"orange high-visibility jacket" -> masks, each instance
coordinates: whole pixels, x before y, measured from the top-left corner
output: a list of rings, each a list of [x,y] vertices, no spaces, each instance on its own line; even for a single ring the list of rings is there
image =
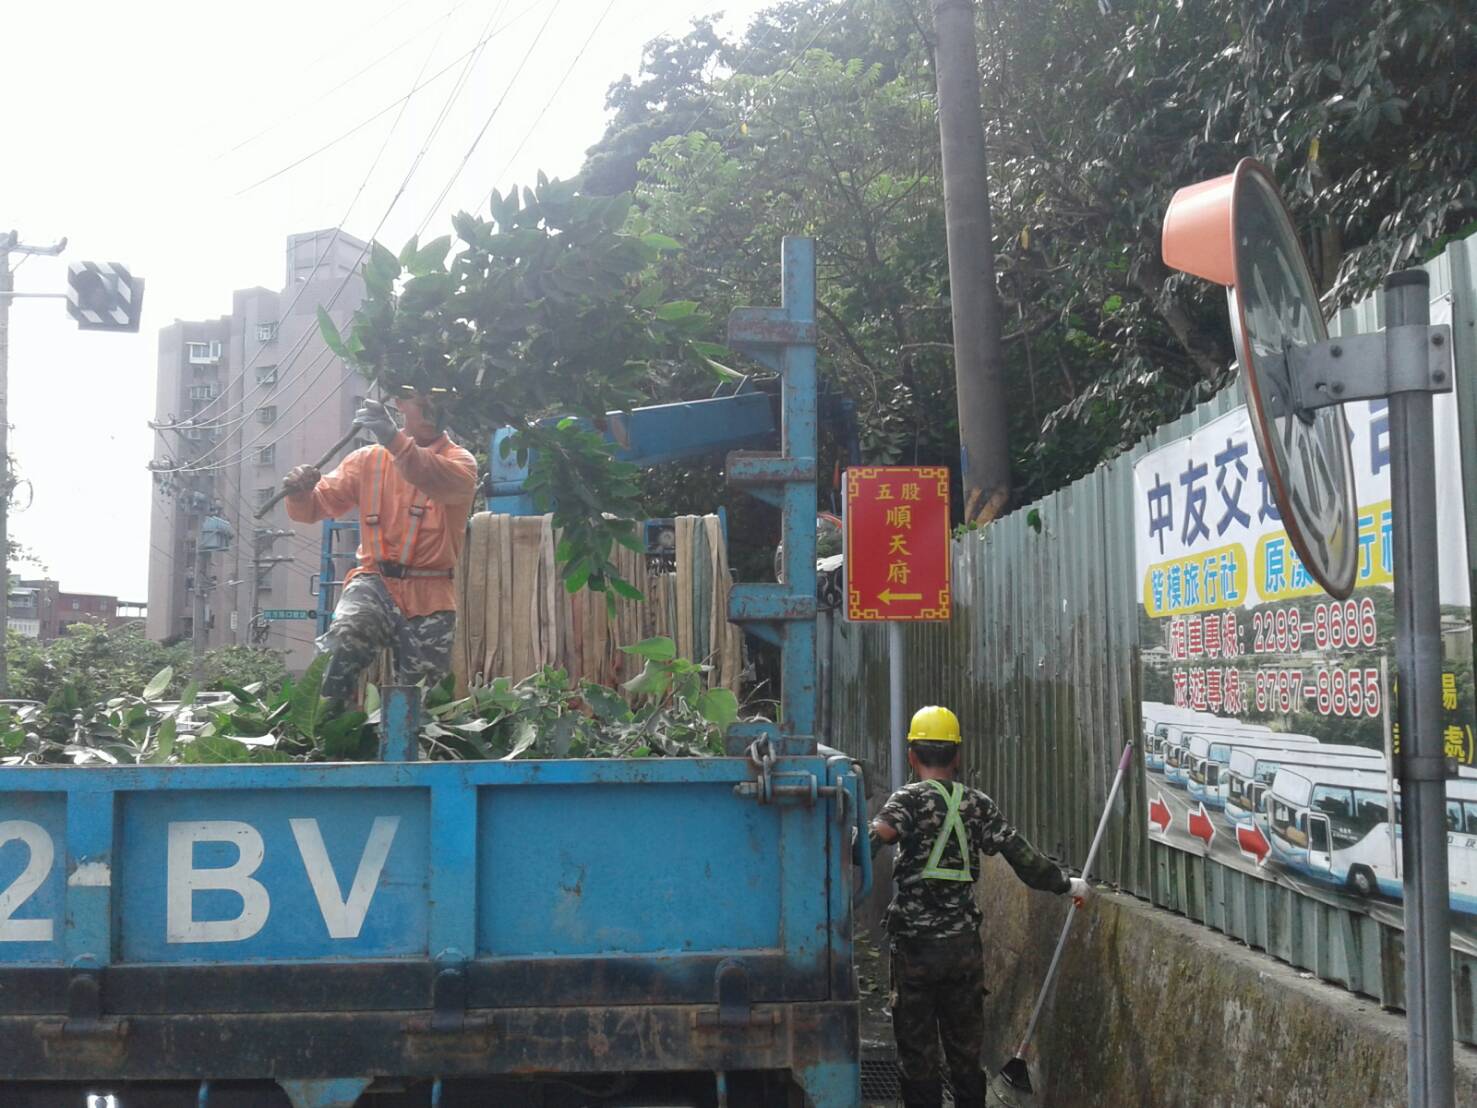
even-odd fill
[[[473,455],[443,434],[429,446],[421,447],[403,431],[398,432],[388,448],[376,444],[354,451],[310,491],[290,494],[285,500],[290,519],[307,524],[358,510],[361,523],[358,563],[344,582],[361,573],[377,573],[377,562],[396,563],[419,570],[452,570],[456,566],[465,536],[466,523],[475,495],[477,468]],[[391,596],[406,617],[456,609],[453,578],[447,577],[382,577]]]

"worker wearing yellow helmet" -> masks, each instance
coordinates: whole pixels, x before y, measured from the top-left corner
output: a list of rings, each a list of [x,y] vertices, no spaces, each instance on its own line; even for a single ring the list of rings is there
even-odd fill
[[[940,1108],[942,1097],[940,1038],[947,1059],[957,1108],[985,1106],[985,1075],[979,1067],[984,1034],[982,1002],[985,993],[981,933],[982,915],[973,896],[977,855],[1001,853],[1025,884],[1044,891],[1072,894],[1080,904],[1090,891],[1085,881],[1069,876],[1009,825],[989,796],[958,781],[962,736],[958,718],[947,707],[927,706],[913,714],[908,737],[908,761],[915,779],[892,795],[871,825],[871,845],[874,853],[884,845],[895,845],[895,891],[885,920],[891,949],[892,1015],[905,1108]]]

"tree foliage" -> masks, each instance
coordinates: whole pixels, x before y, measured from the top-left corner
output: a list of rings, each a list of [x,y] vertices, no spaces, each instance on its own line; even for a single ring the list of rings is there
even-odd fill
[[[1477,23],[1471,0],[1371,0],[1230,0],[1216,5],[1149,0],[1101,6],[1094,0],[1029,5],[984,0],[979,6],[983,115],[991,161],[997,271],[1006,312],[1014,483],[1025,500],[1059,486],[1225,384],[1232,356],[1220,292],[1169,272],[1158,255],[1161,217],[1175,188],[1230,170],[1243,155],[1263,160],[1280,179],[1331,307],[1361,297],[1389,269],[1425,259],[1477,218],[1477,147],[1469,123],[1476,109]],[[643,72],[611,89],[612,126],[586,162],[590,180],[631,182],[653,226],[683,241],[687,250],[662,261],[664,276],[713,309],[765,299],[773,284],[762,264],[783,233],[815,234],[821,250],[822,373],[859,406],[867,461],[956,462],[949,297],[928,0],[794,0],[761,14],[742,37],[726,41],[705,23],[683,38],[652,43]],[[646,158],[629,168],[637,144],[656,137]]]
[[[712,323],[690,298],[668,300],[650,270],[661,254],[679,246],[672,238],[645,229],[628,196],[598,197],[540,175],[537,188],[492,195],[490,219],[464,212],[453,218],[457,244],[448,235],[421,246],[414,238],[397,255],[376,242],[364,270],[366,297],[342,337],[324,312],[319,320],[330,347],[355,364],[370,382],[454,395],[449,411],[451,427],[476,442],[494,427],[513,427],[508,449],[532,458],[528,490],[561,533],[560,560],[567,585],[639,596],[633,585],[620,579],[610,558],[615,542],[633,545],[638,489],[634,467],[614,461],[600,431],[607,411],[627,408],[647,395],[650,381],[684,359],[712,380],[725,372],[710,356],[722,350],[700,340]]]
[[[69,625],[57,639],[43,642],[9,631],[7,643],[11,697],[45,703],[69,719],[77,711],[89,711],[123,691],[144,688],[153,676],[168,669],[171,679],[154,698],[176,698],[187,684],[192,662],[188,644],[166,645],[148,639],[140,622],[111,627],[101,623],[81,622]],[[257,647],[229,646],[205,654],[202,687],[210,691],[257,682],[275,690],[287,676],[281,653]]]
[[[363,709],[342,710],[320,695],[326,656],[319,656],[301,677],[272,684],[222,682],[230,700],[199,703],[193,682],[169,699],[180,679],[169,665],[142,683],[111,690],[104,702],[83,704],[70,684],[43,706],[0,705],[0,766],[55,764],[77,765],[245,763],[371,760],[378,756],[379,693],[370,685]],[[739,704],[731,690],[705,687],[706,666],[678,657],[671,638],[656,637],[622,648],[643,661],[643,671],[619,689],[571,679],[562,669],[546,668],[516,684],[503,677],[458,699],[451,678],[426,692],[419,740],[422,757],[429,759],[478,759],[707,756],[724,753],[724,730],[739,717]]]

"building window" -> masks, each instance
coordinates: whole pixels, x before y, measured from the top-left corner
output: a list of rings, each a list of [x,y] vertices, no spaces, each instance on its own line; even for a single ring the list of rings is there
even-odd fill
[[[238,630],[238,621],[239,613],[233,609],[230,614],[230,630],[234,632]]]
[[[256,378],[258,385],[266,385],[275,384],[277,380],[277,365],[267,365],[259,367],[256,372]]]
[[[274,463],[275,459],[275,444],[270,444],[259,449],[257,460],[258,464],[265,465],[270,465]]]
[[[207,441],[213,441],[216,436],[216,426],[211,426],[186,428],[182,433],[185,439],[192,442]]]
[[[215,386],[211,384],[193,385],[189,387],[189,398],[192,400],[209,400],[214,398],[216,394]]]
[[[278,323],[274,321],[273,322],[261,323],[257,325],[256,332],[257,340],[264,343],[273,341],[276,339],[278,331]]]
[[[193,342],[187,343],[187,354],[190,364],[215,364],[221,360],[222,350],[222,344],[218,339],[206,342]]]
[[[277,417],[277,410],[275,406],[263,406],[258,411],[259,422],[263,424],[269,425],[275,422]]]
[[[277,490],[275,486],[266,486],[257,488],[257,502],[259,507],[264,505],[275,496]]]
[[[72,603],[72,610],[80,610],[81,605],[79,600],[73,598]]]

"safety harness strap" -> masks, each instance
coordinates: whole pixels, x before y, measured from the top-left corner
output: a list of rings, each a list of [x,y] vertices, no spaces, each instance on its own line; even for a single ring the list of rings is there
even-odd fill
[[[420,523],[427,510],[427,500],[416,500],[417,493],[408,509],[410,521],[399,560],[400,564],[407,567],[411,565]]]
[[[373,561],[378,564],[384,560],[383,539],[381,532],[381,516],[383,487],[389,454],[388,450],[382,450],[372,474],[369,501],[369,512],[360,520],[364,531],[364,545]]]
[[[959,811],[964,793],[964,786],[959,782],[954,782],[951,790],[946,789],[939,781],[930,779],[928,783],[945,799],[947,806],[945,821],[937,836],[926,867],[921,876],[925,879],[971,882],[973,880],[968,839]],[[962,857],[962,869],[942,869],[939,864],[951,834],[957,839]]]

